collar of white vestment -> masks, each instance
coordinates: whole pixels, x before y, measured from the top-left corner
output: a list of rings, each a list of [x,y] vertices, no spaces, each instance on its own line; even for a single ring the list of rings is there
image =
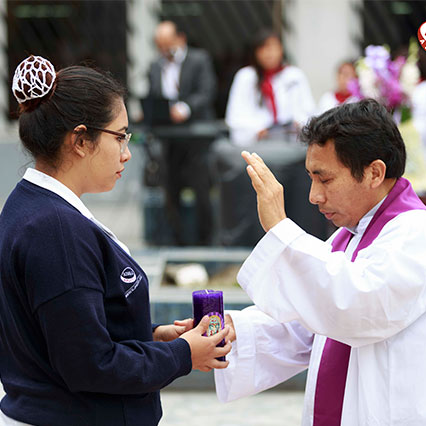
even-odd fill
[[[356,226],[352,228],[348,227],[344,227],[346,229],[354,235],[361,234],[363,234],[368,226],[370,222],[373,217],[385,200],[387,196],[387,195],[369,211],[362,217]]]

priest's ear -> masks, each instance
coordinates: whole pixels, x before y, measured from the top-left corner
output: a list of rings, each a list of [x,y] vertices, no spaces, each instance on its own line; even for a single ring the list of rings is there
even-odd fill
[[[371,188],[376,188],[380,186],[384,180],[386,175],[386,165],[382,160],[378,159],[376,160],[375,160],[366,168],[365,173],[368,177],[370,181]]]

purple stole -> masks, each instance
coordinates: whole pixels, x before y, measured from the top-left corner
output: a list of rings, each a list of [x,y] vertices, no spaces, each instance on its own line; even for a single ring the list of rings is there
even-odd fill
[[[315,393],[313,426],[340,426],[348,366],[349,362],[351,347],[343,343],[327,338],[322,355],[319,368]],[[351,262],[355,260],[359,251],[369,246],[379,234],[385,224],[399,214],[410,210],[421,209],[426,209],[426,207],[414,192],[409,181],[404,178],[399,178],[380,207],[374,215],[364,233],[352,256]],[[348,230],[342,229],[332,242],[332,251],[345,251],[352,235]]]

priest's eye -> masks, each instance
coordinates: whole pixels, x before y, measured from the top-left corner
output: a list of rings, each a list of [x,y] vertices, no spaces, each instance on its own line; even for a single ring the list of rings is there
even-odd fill
[[[319,181],[323,184],[326,184],[330,182],[332,180],[330,179],[323,179]]]

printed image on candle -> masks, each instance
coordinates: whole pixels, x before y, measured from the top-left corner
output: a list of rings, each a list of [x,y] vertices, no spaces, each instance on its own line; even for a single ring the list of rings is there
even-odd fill
[[[209,324],[207,332],[206,331],[207,336],[211,336],[218,333],[223,327],[222,326],[223,322],[219,313],[215,312],[216,313],[209,314],[210,318]]]

